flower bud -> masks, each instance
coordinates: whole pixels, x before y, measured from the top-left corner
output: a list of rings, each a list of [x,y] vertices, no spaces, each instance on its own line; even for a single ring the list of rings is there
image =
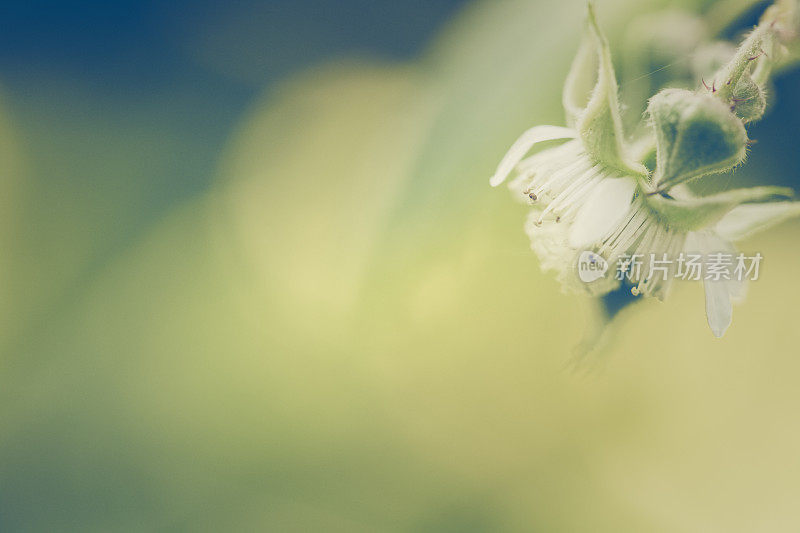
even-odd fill
[[[731,108],[740,119],[745,123],[751,122],[760,119],[764,114],[766,107],[766,97],[763,90],[752,78],[749,74],[745,74],[739,81],[733,91],[731,99]]]
[[[653,179],[657,190],[665,190],[677,184],[708,174],[726,171],[741,163],[746,156],[747,135],[742,121],[721,101],[711,96],[680,89],[666,89],[651,98],[648,108],[656,134],[656,168]]]

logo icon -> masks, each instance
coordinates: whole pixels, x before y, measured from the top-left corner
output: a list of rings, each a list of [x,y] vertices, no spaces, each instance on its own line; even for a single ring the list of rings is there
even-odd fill
[[[579,255],[577,264],[578,274],[581,281],[585,283],[591,283],[605,276],[608,269],[608,263],[603,257],[591,251],[584,251]]]

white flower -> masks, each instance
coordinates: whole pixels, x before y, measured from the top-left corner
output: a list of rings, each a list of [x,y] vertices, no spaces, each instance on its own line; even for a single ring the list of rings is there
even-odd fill
[[[623,134],[617,98],[617,86],[607,42],[597,26],[593,10],[590,3],[586,38],[577,55],[565,85],[564,102],[569,127],[543,125],[531,128],[514,143],[500,163],[490,181],[491,186],[498,186],[514,173],[509,189],[529,202],[533,209],[526,225],[526,230],[544,269],[554,269],[560,272],[560,279],[566,283],[569,277],[575,248],[600,238],[624,216],[634,195],[637,180],[647,177],[647,170],[630,158]],[[556,140],[567,141],[529,156],[529,152],[536,144]],[[597,69],[594,87],[584,87],[588,74]]]
[[[650,100],[648,108],[653,136],[638,144],[655,150],[656,164],[652,174],[639,162],[642,158],[629,157],[634,150],[625,142],[617,97],[617,87],[607,42],[598,28],[590,2],[586,38],[572,66],[563,93],[568,127],[538,126],[526,131],[512,146],[489,181],[495,187],[514,174],[509,188],[533,206],[525,227],[543,269],[554,269],[564,287],[579,287],[595,295],[604,295],[624,282],[632,284],[631,293],[665,299],[676,270],[675,260],[681,252],[698,252],[703,255],[734,253],[733,241],[800,214],[800,203],[781,201],[793,191],[776,187],[756,187],[697,197],[684,184],[705,175],[729,170],[745,161],[747,139],[744,123],[760,118],[765,104],[763,87],[776,54],[757,54],[764,46],[774,52],[775,21],[766,19],[745,41],[732,60],[719,71],[720,90],[713,83],[709,94],[673,89],[663,90]],[[715,336],[722,336],[732,321],[732,302],[744,298],[744,282],[727,279],[704,279],[708,322]],[[605,276],[579,281],[575,260],[589,252],[612,265],[621,264],[623,276]],[[554,141],[563,142],[529,155],[535,144]],[[596,79],[592,88],[583,86],[594,70]],[[641,258],[637,266],[628,259],[633,257]],[[795,11],[771,11],[784,16]],[[659,276],[653,275],[658,260]]]
[[[624,216],[599,240],[592,243],[589,248],[612,265],[619,265],[622,258],[639,257],[640,263],[635,270],[633,262],[623,269],[635,295],[654,296],[662,300],[666,297],[675,273],[675,260],[681,252],[696,252],[707,258],[712,254],[736,252],[733,243],[745,234],[750,234],[800,213],[800,204],[786,201],[774,202],[792,196],[792,190],[778,187],[758,187],[728,191],[704,197],[694,196],[683,183],[706,174],[728,169],[742,162],[745,156],[747,139],[742,120],[733,113],[729,105],[712,96],[681,90],[664,90],[651,100],[648,110],[651,117],[657,143],[656,167],[650,183],[640,183]],[[730,325],[732,314],[731,302],[744,299],[744,284],[733,280],[704,280],[708,323],[716,337],[721,337]],[[615,209],[632,198],[627,191],[617,192],[617,200],[605,199],[605,208]],[[654,261],[667,258],[664,275],[653,275]],[[609,283],[598,283],[595,292],[608,291]],[[740,76],[749,80],[748,71],[744,70]]]
[[[681,253],[697,253],[706,258],[719,253],[735,255],[736,251],[733,243],[800,214],[800,203],[785,201],[743,205],[739,202],[763,200],[792,193],[790,191],[769,187],[732,191],[711,197],[685,197],[680,200],[661,197],[657,200],[640,197],[636,199],[622,221],[592,250],[612,265],[619,265],[621,258],[639,257],[641,261],[635,271],[630,265],[622,270],[632,287],[631,292],[635,295],[654,296],[662,300],[667,296],[677,265],[676,260]],[[730,325],[732,317],[732,303],[742,301],[745,295],[746,279],[708,279],[704,279],[707,319],[714,336],[721,337]],[[656,206],[662,203],[675,204],[693,209],[703,206],[704,218],[684,223],[670,224]],[[652,262],[663,257],[669,259],[664,274],[653,275]]]

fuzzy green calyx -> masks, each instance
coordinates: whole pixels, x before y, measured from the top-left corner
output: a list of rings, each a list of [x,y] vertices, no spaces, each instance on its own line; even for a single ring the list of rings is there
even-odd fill
[[[650,99],[648,110],[656,135],[656,169],[652,180],[657,190],[665,190],[677,184],[709,174],[726,171],[741,163],[746,156],[747,136],[743,123],[726,105],[711,96],[680,89],[665,89]]]
[[[758,70],[760,64],[769,64],[769,56],[765,54],[765,48],[771,48],[773,33],[772,24],[761,24],[747,37],[729,62],[718,71],[712,82],[714,95],[725,102],[730,102],[735,89],[744,76],[749,75],[750,71],[754,64]]]
[[[745,73],[739,81],[733,91],[731,98],[731,110],[745,123],[753,122],[760,119],[764,114],[767,105],[765,92],[753,79],[749,73]]]

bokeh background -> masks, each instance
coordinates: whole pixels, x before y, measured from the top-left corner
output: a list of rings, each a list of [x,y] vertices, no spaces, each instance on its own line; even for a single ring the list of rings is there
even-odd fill
[[[235,2],[5,2],[0,9],[0,508],[1,531],[273,531],[277,532],[796,531],[800,525],[800,469],[798,279],[800,223],[788,223],[741,246],[764,254],[764,269],[723,340],[714,339],[706,326],[701,287],[680,286],[669,301],[628,304],[610,320],[591,301],[562,294],[554,278],[540,272],[522,229],[524,209],[486,183],[498,160],[520,132],[534,123],[561,124],[560,89],[580,36],[581,0],[266,1]],[[597,0],[601,23],[609,34],[634,123],[642,96],[687,67],[681,61],[707,36],[735,37],[757,18],[765,3],[745,0]],[[756,144],[745,168],[709,181],[707,187],[770,183],[800,187],[797,129],[800,124],[800,74],[786,70],[774,82],[771,114],[750,129]],[[576,367],[573,348],[602,324],[606,344]]]

